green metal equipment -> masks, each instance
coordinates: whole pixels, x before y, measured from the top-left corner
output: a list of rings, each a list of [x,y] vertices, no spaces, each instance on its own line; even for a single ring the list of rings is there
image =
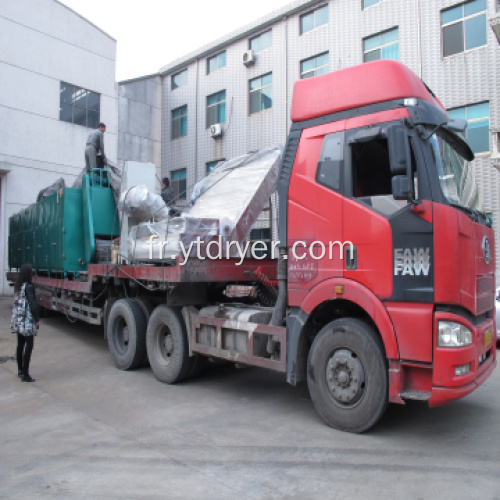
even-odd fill
[[[110,240],[120,234],[119,220],[110,183],[110,172],[106,169],[94,169],[90,175],[85,174],[82,179],[82,188],[64,188],[9,218],[9,268],[18,268],[24,263],[30,263],[36,272],[63,274],[85,272],[89,263],[95,262],[96,246],[95,240],[97,237]]]

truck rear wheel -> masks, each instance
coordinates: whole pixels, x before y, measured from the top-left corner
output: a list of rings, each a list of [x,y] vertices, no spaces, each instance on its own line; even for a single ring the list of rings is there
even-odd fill
[[[147,325],[145,317],[139,305],[129,299],[121,299],[114,302],[109,313],[107,327],[107,334],[108,346],[112,357],[117,367],[122,370],[127,370],[137,368],[143,364],[146,354],[146,331]]]
[[[382,346],[373,329],[361,320],[352,318],[333,320],[320,330],[311,347],[308,358],[307,377],[309,391],[316,410],[328,425],[341,430],[359,433],[368,429],[376,423],[385,411],[388,401],[388,374]]]
[[[154,310],[149,320],[146,339],[147,351],[151,367],[158,380],[170,384],[178,382],[189,376],[192,371],[195,358],[189,356],[189,349],[187,335],[185,325],[180,311],[164,305],[159,305]]]

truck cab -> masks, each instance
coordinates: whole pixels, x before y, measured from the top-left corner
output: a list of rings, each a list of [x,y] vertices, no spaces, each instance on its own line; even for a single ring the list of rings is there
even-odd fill
[[[484,381],[496,366],[494,238],[490,220],[485,216],[470,162],[474,157],[462,134],[465,124],[452,120],[436,97],[406,66],[394,61],[376,61],[296,83],[292,105],[292,125],[278,186],[280,198],[280,241],[286,241],[288,268],[288,340],[287,379],[293,384],[307,377],[313,401],[325,420],[335,427],[340,409],[352,418],[366,402],[369,386],[378,375],[363,364],[359,343],[365,342],[377,351],[379,347],[386,363],[388,400],[402,404],[405,399],[427,400],[431,407],[462,397]],[[350,344],[345,333],[366,328],[368,338]],[[384,400],[383,390],[375,397]]]

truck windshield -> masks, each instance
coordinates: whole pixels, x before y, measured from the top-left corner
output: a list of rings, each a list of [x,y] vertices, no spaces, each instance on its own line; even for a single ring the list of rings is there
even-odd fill
[[[440,185],[444,195],[450,204],[475,212],[483,212],[482,200],[475,179],[471,163],[466,161],[439,132],[432,135],[430,141],[436,164]]]

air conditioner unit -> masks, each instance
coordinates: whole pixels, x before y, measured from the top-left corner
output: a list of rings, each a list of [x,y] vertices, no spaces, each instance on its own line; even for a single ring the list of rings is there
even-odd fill
[[[213,124],[215,125],[211,125],[210,130],[211,137],[215,138],[218,137],[222,136],[222,132],[223,133],[221,124]]]
[[[249,50],[245,52],[244,51],[242,58],[243,64],[246,66],[248,66],[254,63],[255,61],[255,55],[253,50]]]

